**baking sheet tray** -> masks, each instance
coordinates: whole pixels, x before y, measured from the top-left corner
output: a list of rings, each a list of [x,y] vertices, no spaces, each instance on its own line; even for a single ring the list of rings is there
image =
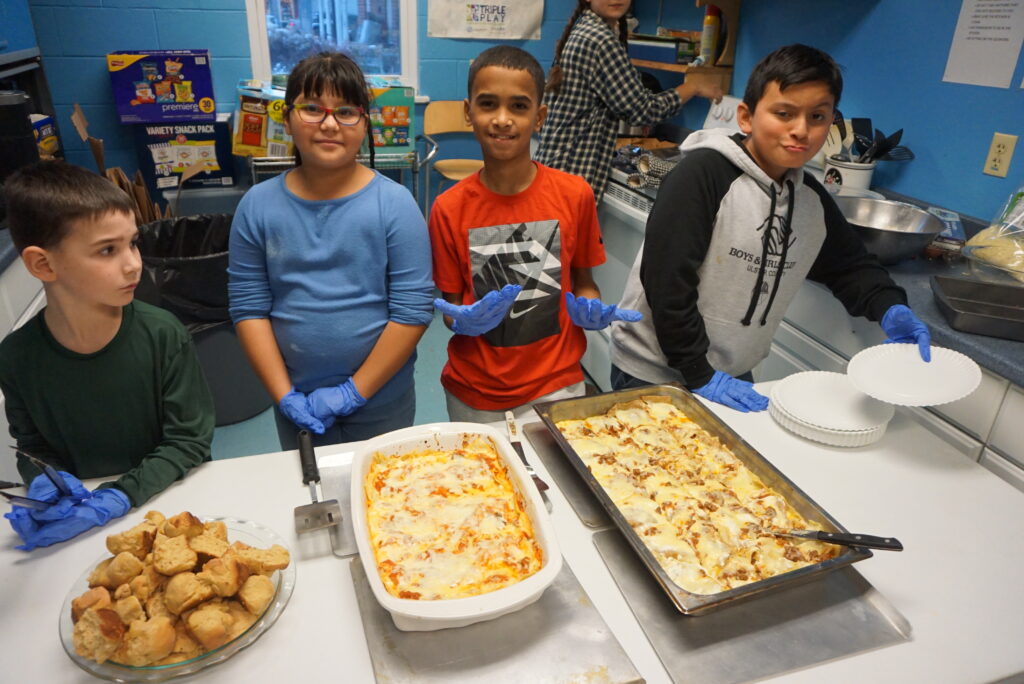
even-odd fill
[[[930,280],[936,303],[951,327],[961,331],[1024,342],[1024,285],[1019,287],[944,276],[932,276]]]
[[[633,613],[672,680],[692,684],[731,684],[764,679],[858,653],[908,641],[911,633],[911,624],[852,567],[841,568],[813,582],[787,588],[753,601],[694,620],[674,610],[617,529],[595,532],[593,541]]]
[[[692,420],[713,435],[769,487],[785,498],[789,505],[807,520],[819,523],[825,531],[846,532],[845,528],[737,434],[681,386],[666,384],[618,391],[583,397],[535,404],[534,408],[570,461],[648,569],[681,613],[700,615],[763,593],[810,580],[819,575],[870,557],[872,552],[862,548],[844,547],[835,558],[719,593],[703,595],[688,592],[674,583],[555,425],[560,420],[586,418],[604,413],[614,405],[652,395],[668,398]]]
[[[465,627],[427,632],[404,632],[397,630],[389,614],[374,598],[361,562],[356,557],[350,564],[355,591],[376,681],[397,684],[407,682],[477,682],[489,684],[496,682],[604,683],[608,684],[642,682],[642,678],[591,602],[585,591],[567,564],[538,601],[515,613]]]

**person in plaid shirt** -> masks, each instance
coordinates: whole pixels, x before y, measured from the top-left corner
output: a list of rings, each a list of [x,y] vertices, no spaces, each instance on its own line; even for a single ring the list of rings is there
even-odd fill
[[[697,85],[687,82],[655,95],[644,87],[627,54],[625,16],[631,0],[578,0],[578,4],[556,47],[553,66],[549,74],[545,103],[548,107],[548,117],[542,130],[537,159],[540,163],[584,177],[593,189],[596,201],[600,201],[606,185],[619,119],[638,125],[653,124],[676,114],[689,99],[696,95],[719,101],[723,91],[717,86]]]

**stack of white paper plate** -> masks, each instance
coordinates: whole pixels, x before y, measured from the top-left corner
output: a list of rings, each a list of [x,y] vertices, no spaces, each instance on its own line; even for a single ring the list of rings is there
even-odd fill
[[[778,423],[791,432],[811,440],[839,447],[857,447],[873,443],[882,437],[894,412],[893,406],[872,398],[855,388],[845,374],[819,371],[809,371],[792,375],[778,382],[772,390],[769,412]]]

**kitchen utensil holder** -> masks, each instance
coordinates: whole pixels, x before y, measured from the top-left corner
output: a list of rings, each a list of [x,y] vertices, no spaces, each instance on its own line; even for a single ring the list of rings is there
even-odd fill
[[[876,165],[876,161],[865,163],[842,161],[827,156],[824,167],[824,182],[850,188],[865,190],[869,189],[872,175]]]

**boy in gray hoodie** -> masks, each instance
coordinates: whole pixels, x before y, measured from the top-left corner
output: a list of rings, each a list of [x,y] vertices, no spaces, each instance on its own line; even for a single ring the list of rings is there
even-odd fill
[[[922,358],[929,360],[930,336],[926,326],[909,310],[905,292],[896,285],[849,225],[824,187],[801,168],[820,150],[832,124],[842,89],[842,75],[830,56],[814,48],[798,44],[780,48],[763,59],[752,72],[736,117],[742,133],[731,136],[720,129],[696,131],[683,142],[683,159],[663,180],[647,224],[645,242],[631,270],[620,307],[642,311],[643,321],[628,325],[612,324],[612,385],[617,389],[645,384],[677,381],[703,397],[742,411],[766,409],[768,400],[752,388],[750,372],[769,352],[771,340],[788,306],[806,277],[826,285],[851,314],[880,322],[890,341],[918,343]]]

